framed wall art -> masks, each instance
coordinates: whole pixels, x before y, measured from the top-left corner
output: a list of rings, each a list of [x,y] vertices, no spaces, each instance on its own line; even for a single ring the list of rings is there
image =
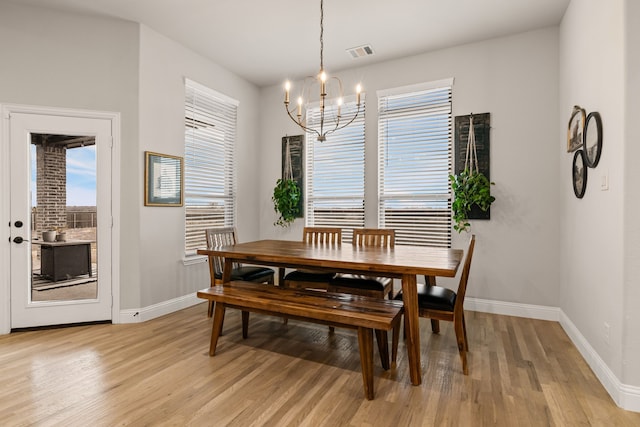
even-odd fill
[[[574,193],[577,198],[583,198],[586,190],[587,178],[587,167],[585,161],[584,150],[577,150],[574,155],[573,159],[572,170],[572,175],[573,187]]]
[[[583,137],[586,119],[586,114],[584,109],[576,105],[573,110],[568,124],[567,139],[567,152],[572,152],[579,149],[583,146]]]
[[[145,177],[144,206],[183,206],[183,158],[181,157],[162,154],[146,151],[145,154]]]
[[[584,139],[585,162],[588,167],[592,168],[596,167],[600,159],[602,148],[602,123],[600,115],[598,112],[591,112],[587,117],[585,126]]]

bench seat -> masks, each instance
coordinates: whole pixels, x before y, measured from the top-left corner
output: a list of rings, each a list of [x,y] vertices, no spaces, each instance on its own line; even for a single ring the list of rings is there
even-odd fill
[[[251,312],[273,315],[332,326],[357,329],[365,396],[370,400],[374,398],[373,377],[373,331],[387,331],[393,329],[400,321],[403,309],[401,301],[383,300],[347,294],[332,293],[264,286],[256,283],[239,281],[232,281],[224,285],[220,285],[198,291],[197,297],[215,302],[214,316],[209,354],[213,357],[221,331],[226,307]]]

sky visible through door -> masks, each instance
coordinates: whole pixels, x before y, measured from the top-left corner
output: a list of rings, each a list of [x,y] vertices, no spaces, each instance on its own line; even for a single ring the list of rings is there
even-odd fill
[[[96,206],[96,148],[93,144],[92,146],[80,147],[67,150],[67,168],[66,172],[67,180],[67,206]],[[36,146],[31,144],[31,196],[32,206],[37,206],[36,175]]]

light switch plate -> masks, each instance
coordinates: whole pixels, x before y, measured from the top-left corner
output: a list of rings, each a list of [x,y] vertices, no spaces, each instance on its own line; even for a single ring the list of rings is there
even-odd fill
[[[600,184],[601,191],[607,191],[609,188],[609,181],[608,170],[604,170],[601,175],[601,186]]]

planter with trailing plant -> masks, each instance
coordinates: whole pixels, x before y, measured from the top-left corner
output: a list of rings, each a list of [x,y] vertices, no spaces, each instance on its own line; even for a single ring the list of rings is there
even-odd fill
[[[454,228],[457,232],[467,231],[470,227],[468,220],[469,215],[474,205],[483,211],[486,212],[495,199],[491,194],[490,186],[495,184],[489,181],[486,176],[479,172],[472,172],[468,169],[466,169],[458,174],[449,176],[454,196],[452,205]]]
[[[452,205],[454,229],[460,233],[463,231],[468,231],[470,227],[469,218],[471,212],[477,213],[478,209],[486,213],[491,205],[496,199],[491,194],[491,185],[495,185],[480,171],[478,160],[476,146],[473,113],[469,117],[469,130],[465,156],[464,170],[456,175],[449,175],[449,178],[454,198]]]
[[[273,194],[272,199],[274,203],[274,209],[279,215],[279,217],[274,224],[284,227],[288,227],[300,213],[299,204],[301,193],[300,189],[297,183],[294,179],[278,179]]]

